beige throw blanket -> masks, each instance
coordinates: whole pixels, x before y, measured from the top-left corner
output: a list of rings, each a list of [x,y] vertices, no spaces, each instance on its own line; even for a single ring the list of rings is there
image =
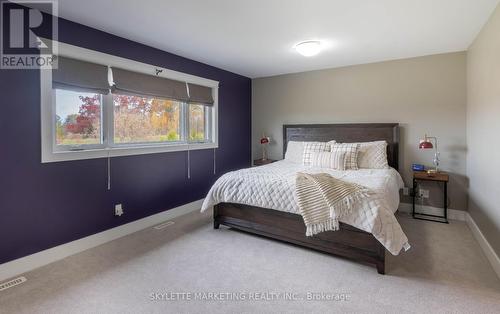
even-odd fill
[[[306,236],[312,236],[321,232],[328,231],[334,231],[339,229],[339,218],[350,213],[354,203],[365,197],[370,193],[368,189],[360,185],[339,180],[326,173],[310,174],[299,172],[296,177],[296,194],[298,202],[298,206],[306,226]]]

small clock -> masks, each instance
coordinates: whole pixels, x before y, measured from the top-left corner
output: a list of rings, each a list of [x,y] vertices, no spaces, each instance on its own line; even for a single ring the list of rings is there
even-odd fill
[[[412,164],[412,170],[415,171],[423,171],[425,170],[425,166],[421,164]]]

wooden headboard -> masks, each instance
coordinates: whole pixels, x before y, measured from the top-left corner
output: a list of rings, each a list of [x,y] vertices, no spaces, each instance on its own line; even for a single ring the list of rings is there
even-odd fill
[[[381,140],[385,140],[388,144],[387,148],[388,164],[399,171],[399,123],[363,123],[361,124],[309,124],[283,125],[283,157],[285,154],[288,141],[315,141],[326,142],[332,140],[339,142],[364,142]]]

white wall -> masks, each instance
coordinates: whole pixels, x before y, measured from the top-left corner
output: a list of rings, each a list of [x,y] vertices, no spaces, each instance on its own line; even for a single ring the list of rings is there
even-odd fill
[[[466,52],[453,53],[308,72],[256,79],[252,80],[252,116],[253,156],[258,159],[261,155],[259,139],[262,134],[270,135],[274,141],[270,146],[270,158],[282,159],[282,125],[297,123],[344,123],[367,122],[400,122],[401,129],[400,171],[403,175],[407,184],[411,184],[411,164],[415,162],[432,165],[433,151],[418,151],[418,141],[427,133],[439,138],[443,170],[451,172],[450,192],[451,208],[466,210],[467,202],[467,186],[465,177],[466,163],[466,133],[465,129],[466,93]],[[432,184],[430,205],[440,206],[442,202],[441,189]]]
[[[500,254],[500,140],[500,11],[500,5],[471,46],[467,54],[468,83],[467,120],[467,141],[468,145],[467,164],[467,173],[470,179],[470,192],[469,209],[471,215],[498,255]]]

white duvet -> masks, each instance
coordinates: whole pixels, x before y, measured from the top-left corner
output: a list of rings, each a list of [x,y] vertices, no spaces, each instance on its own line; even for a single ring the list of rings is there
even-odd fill
[[[377,240],[381,242],[388,251],[395,255],[399,254],[402,248],[409,249],[408,240],[394,215],[399,205],[399,191],[403,186],[402,178],[397,171],[392,168],[388,169],[367,169],[340,171],[327,168],[315,168],[283,160],[268,165],[240,170],[227,173],[220,177],[211,188],[202,206],[202,212],[212,206],[223,202],[243,204],[299,214],[295,191],[295,177],[297,172],[316,173],[328,173],[337,178],[362,185],[370,189],[373,193],[363,201],[355,203],[351,213],[341,218],[340,221],[373,234]]]

